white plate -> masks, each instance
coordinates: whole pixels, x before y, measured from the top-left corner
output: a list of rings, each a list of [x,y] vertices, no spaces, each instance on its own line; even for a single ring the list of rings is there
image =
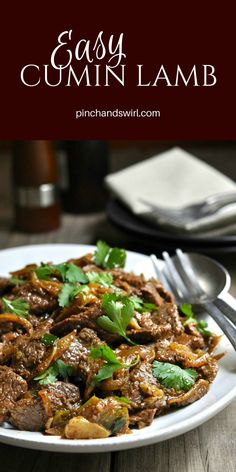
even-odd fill
[[[77,453],[101,452],[126,449],[156,443],[180,435],[200,425],[218,413],[232,401],[236,395],[236,354],[227,340],[224,336],[221,345],[222,351],[226,351],[226,355],[220,362],[219,372],[207,395],[193,404],[166,414],[154,420],[151,426],[138,430],[134,430],[132,434],[104,439],[90,440],[68,440],[53,436],[47,436],[40,433],[23,431],[8,428],[0,427],[0,440],[4,443],[33,449]],[[0,275],[8,275],[9,271],[18,269],[28,263],[46,261],[59,262],[74,257],[78,257],[95,249],[91,246],[59,244],[47,244],[14,248],[0,251]],[[128,252],[126,271],[132,270],[138,274],[142,272],[148,277],[154,275],[150,261],[148,257],[134,252]],[[221,332],[212,320],[208,320],[210,328],[216,332]],[[236,307],[235,299],[231,299],[231,303]]]

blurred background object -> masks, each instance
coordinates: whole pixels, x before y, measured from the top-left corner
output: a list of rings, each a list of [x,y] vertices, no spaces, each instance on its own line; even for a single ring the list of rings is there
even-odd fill
[[[12,189],[14,205],[14,224],[17,229],[26,232],[35,233],[49,231],[58,228],[60,223],[60,209],[58,193],[58,181],[56,159],[51,141],[33,140],[29,141],[15,141],[12,145]]]
[[[117,213],[117,208],[112,207],[111,199],[104,187],[104,178],[106,174],[120,170],[149,158],[173,147],[178,146],[211,165],[232,179],[236,181],[236,142],[171,142],[149,141],[111,141],[107,142],[90,140],[92,141],[53,141],[55,155],[58,168],[60,195],[62,210],[62,225],[59,230],[51,232],[51,240],[57,239],[69,242],[75,242],[93,243],[99,238],[107,240],[111,245],[122,245],[129,249],[148,253],[155,248],[157,252],[166,248],[170,250],[175,248],[178,243],[173,235],[156,230],[150,239],[150,228],[146,225],[144,233],[139,222],[133,220],[133,215],[129,213],[128,218],[132,218],[131,229],[127,227],[127,210],[121,214],[122,223],[115,221],[121,215]],[[13,142],[1,142],[0,147],[0,226],[4,232],[13,223],[14,194],[11,179]],[[224,241],[220,246],[210,240],[201,247],[202,252],[217,251],[229,252],[236,249],[236,236],[233,236],[231,241],[226,246]],[[194,246],[199,250],[195,242],[185,238],[180,246],[189,248]],[[22,239],[19,233],[15,233],[15,244],[20,244]],[[39,237],[36,230],[35,237],[32,233],[31,240],[32,244]],[[87,221],[85,234],[82,229],[85,221]],[[70,231],[66,229],[67,222],[70,222]],[[107,209],[108,207],[109,222],[107,218]]]
[[[108,194],[103,184],[104,178],[109,171],[109,142],[94,140],[88,141],[66,141],[57,143],[57,160],[60,178],[61,201],[64,210],[70,213],[83,213],[103,210],[106,204]]]

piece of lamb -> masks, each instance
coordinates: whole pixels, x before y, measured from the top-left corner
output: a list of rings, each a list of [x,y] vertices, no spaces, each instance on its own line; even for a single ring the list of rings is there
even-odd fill
[[[79,388],[72,384],[59,381],[46,386],[42,386],[38,392],[32,392],[32,397],[23,398],[15,403],[10,412],[9,422],[18,429],[29,431],[42,431],[45,427],[48,419],[54,415],[56,411],[64,410],[69,411],[76,409],[80,406],[80,393]]]
[[[0,366],[0,423],[2,423],[7,416],[8,412],[14,405],[15,401],[19,398],[26,392],[28,388],[27,383],[22,377],[17,374],[10,368],[6,366]]]

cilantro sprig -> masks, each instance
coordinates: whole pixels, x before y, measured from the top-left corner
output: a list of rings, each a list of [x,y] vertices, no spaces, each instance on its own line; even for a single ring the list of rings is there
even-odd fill
[[[116,370],[123,368],[130,368],[135,366],[140,360],[139,356],[136,357],[135,361],[128,364],[122,364],[118,359],[115,353],[109,346],[105,344],[101,344],[100,346],[96,347],[91,347],[90,351],[90,355],[92,359],[101,359],[105,361],[104,365],[101,368],[98,372],[93,378],[94,385],[96,385],[101,382],[101,381],[111,377]]]
[[[64,263],[56,265],[50,265],[42,263],[40,267],[34,270],[36,274],[39,279],[47,280],[53,276],[60,275],[63,281],[63,282],[74,283],[78,282],[81,283],[88,283],[88,279],[86,275],[81,268],[72,263]]]
[[[122,268],[125,266],[126,258],[126,252],[124,249],[118,248],[116,247],[112,248],[105,242],[101,240],[97,242],[97,249],[95,250],[94,257],[94,261],[97,266],[104,268],[112,269],[118,267]]]
[[[154,361],[152,370],[153,374],[160,382],[162,384],[167,388],[172,388],[177,391],[183,390],[187,391],[193,386],[198,375],[195,369],[183,369],[178,366],[173,364],[156,361]]]
[[[193,312],[191,303],[190,304],[185,303],[180,305],[180,309],[183,314],[185,315],[186,319],[183,323],[183,327],[190,323],[193,323],[202,336],[209,337],[213,334],[207,329],[208,325],[208,323],[207,322],[203,320],[197,321]]]
[[[104,294],[102,297],[102,307],[105,313],[105,315],[100,316],[97,320],[97,324],[102,328],[107,331],[116,334],[118,334],[128,341],[130,344],[136,344],[128,338],[126,334],[126,329],[134,315],[134,306],[132,302],[128,297],[122,297],[115,294]]]
[[[94,359],[102,359],[106,362],[104,364],[98,372],[93,378],[93,384],[96,385],[100,383],[102,381],[108,378],[112,377],[113,373],[117,370],[123,367],[123,366],[119,361],[116,356],[114,352],[109,346],[104,344],[96,348],[92,347],[90,350],[90,354],[93,360]]]
[[[155,304],[151,303],[147,303],[143,301],[143,299],[137,296],[132,296],[131,295],[130,300],[133,304],[135,310],[141,313],[145,312],[149,312],[153,311],[157,309],[157,307]]]
[[[13,313],[17,315],[22,318],[27,318],[29,314],[29,303],[23,299],[22,298],[18,298],[11,300],[8,299],[4,297],[2,298],[4,311],[9,313]]]
[[[212,334],[210,330],[206,329],[208,327],[208,323],[206,321],[202,320],[199,320],[201,321],[197,322],[197,328],[200,333],[201,335],[202,333],[202,336],[210,337]]]
[[[90,288],[86,285],[81,285],[79,286],[75,284],[69,283],[65,283],[62,288],[59,294],[58,299],[59,306],[62,307],[68,306],[73,299],[80,293],[88,293]]]
[[[195,323],[196,325],[196,319],[194,313],[193,313],[191,304],[183,303],[185,304],[181,304],[180,307],[181,312],[185,315],[186,319],[183,323],[183,326],[185,326],[190,323]]]
[[[40,385],[47,385],[51,383],[55,383],[58,379],[60,376],[63,380],[67,381],[69,376],[73,375],[73,367],[66,364],[60,359],[58,359],[55,363],[51,365],[48,369],[38,376],[34,378]]]
[[[89,282],[96,283],[106,288],[110,287],[111,286],[113,282],[113,275],[107,272],[99,272],[91,271],[86,273],[87,277]]]
[[[9,278],[9,283],[12,285],[22,285],[26,283],[26,280],[24,280],[18,277],[14,276],[13,276]]]

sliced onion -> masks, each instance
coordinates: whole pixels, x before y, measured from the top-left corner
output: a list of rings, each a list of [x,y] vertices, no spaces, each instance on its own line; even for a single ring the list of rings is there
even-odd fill
[[[55,346],[56,348],[56,350],[54,354],[53,361],[54,362],[61,357],[64,352],[68,349],[70,345],[75,339],[77,332],[77,331],[75,328],[73,331],[63,337],[58,340]]]
[[[5,314],[0,314],[0,323],[8,322],[12,323],[16,323],[20,325],[25,328],[25,329],[30,335],[33,331],[33,328],[31,323],[26,319],[15,314],[9,313],[3,313]]]

